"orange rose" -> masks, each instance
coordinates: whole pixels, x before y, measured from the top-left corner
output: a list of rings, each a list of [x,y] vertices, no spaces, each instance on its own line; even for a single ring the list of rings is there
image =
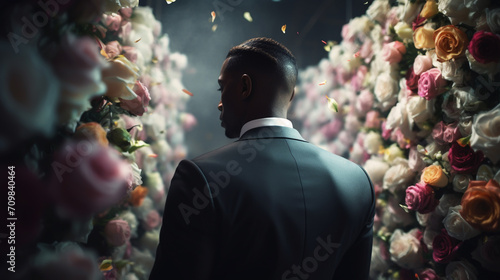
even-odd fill
[[[439,28],[434,31],[434,35],[435,48],[436,54],[438,61],[442,62],[447,61],[452,59],[463,55],[468,45],[468,39],[466,34],[462,31],[453,25],[448,25]]]
[[[486,231],[496,231],[500,229],[500,186],[498,182],[494,180],[487,181],[470,181],[469,186],[463,196],[461,201],[462,209],[460,213],[462,216],[468,223],[477,228]]]
[[[438,12],[438,5],[436,1],[434,0],[427,0],[420,14],[421,17],[427,18],[431,18],[437,14]]]
[[[441,167],[436,165],[430,165],[424,169],[422,174],[421,179],[425,183],[435,187],[444,187],[448,185],[448,178]]]
[[[85,123],[77,127],[74,136],[76,139],[83,140],[92,140],[96,141],[103,146],[108,146],[109,142],[106,136],[106,132],[99,123],[93,122],[88,122],[90,123]]]
[[[414,30],[413,38],[414,44],[417,49],[427,49],[434,48],[434,29],[430,28],[427,24],[423,26],[418,28]]]
[[[141,206],[148,192],[148,188],[139,185],[132,191],[130,195],[129,202],[135,207]]]

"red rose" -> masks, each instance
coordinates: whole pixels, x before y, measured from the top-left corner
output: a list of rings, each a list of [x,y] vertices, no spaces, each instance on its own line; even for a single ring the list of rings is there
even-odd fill
[[[435,198],[433,189],[428,185],[424,183],[418,183],[414,186],[411,186],[406,189],[406,194],[405,201],[408,209],[416,211],[422,214],[429,213],[433,211],[439,203],[439,200]]]
[[[482,31],[477,31],[474,35],[468,46],[468,50],[475,60],[481,63],[498,62],[500,59],[500,52],[497,51],[500,49],[500,36],[496,34],[490,32]]]
[[[449,151],[448,158],[451,165],[452,170],[458,173],[474,173],[477,169],[485,157],[481,151],[474,152],[474,150],[468,145],[462,147],[456,140],[452,145]]]
[[[418,83],[420,76],[421,75],[416,75],[413,69],[413,66],[409,68],[407,73],[406,76],[406,84],[407,88],[411,90],[413,92],[417,92],[418,88]]]
[[[448,235],[447,231],[443,228],[440,234],[439,234],[434,238],[432,246],[433,248],[433,258],[435,262],[440,263],[449,263],[455,256],[458,250],[462,246],[462,242]]]
[[[433,269],[429,268],[426,268],[426,269],[420,272],[416,273],[418,275],[418,279],[423,280],[436,280],[440,279],[440,278]]]

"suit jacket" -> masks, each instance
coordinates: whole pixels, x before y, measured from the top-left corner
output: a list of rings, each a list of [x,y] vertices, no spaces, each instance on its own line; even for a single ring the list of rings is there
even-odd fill
[[[372,231],[375,203],[373,186],[365,171],[357,165],[305,141],[295,129],[277,126],[270,126],[251,129],[235,142],[191,160],[183,160],[179,165],[172,180],[167,197],[155,263],[149,279],[224,280],[306,279],[315,280],[338,279],[367,279],[372,250]]]

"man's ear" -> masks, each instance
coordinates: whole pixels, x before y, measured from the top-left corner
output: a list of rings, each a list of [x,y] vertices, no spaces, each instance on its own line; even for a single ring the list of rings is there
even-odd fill
[[[295,86],[293,90],[289,101],[291,102],[293,100],[295,93]]]
[[[245,99],[249,97],[252,91],[252,81],[249,75],[245,74],[243,74],[241,78],[242,80],[242,97]]]

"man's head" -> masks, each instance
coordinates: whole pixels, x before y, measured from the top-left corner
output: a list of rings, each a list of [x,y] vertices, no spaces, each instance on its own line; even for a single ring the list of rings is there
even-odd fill
[[[286,118],[286,113],[294,94],[294,89],[297,78],[297,68],[295,58],[288,49],[279,43],[269,38],[254,38],[232,48],[228,53],[221,70],[218,83],[221,91],[221,100],[219,104],[220,118],[226,130],[226,136],[230,138],[238,137],[243,124],[254,119],[266,117],[279,117]]]

